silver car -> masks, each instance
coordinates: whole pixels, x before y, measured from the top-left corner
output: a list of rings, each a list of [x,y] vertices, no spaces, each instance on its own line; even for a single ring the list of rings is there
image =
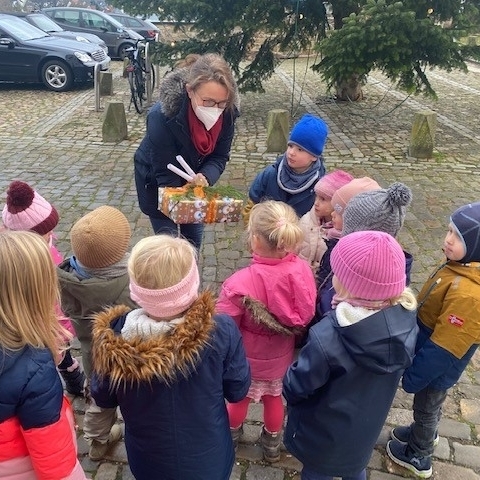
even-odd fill
[[[106,43],[110,57],[120,58],[124,58],[126,49],[130,47],[134,47],[137,40],[143,40],[142,36],[132,30],[126,28],[117,21],[104,12],[85,8],[67,7],[53,7],[40,10],[47,15],[56,23],[65,29],[80,33],[91,33],[100,37]]]

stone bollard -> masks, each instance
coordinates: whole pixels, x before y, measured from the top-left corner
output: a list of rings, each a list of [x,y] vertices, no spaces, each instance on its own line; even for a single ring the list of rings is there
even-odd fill
[[[100,74],[99,80],[100,86],[100,96],[109,96],[113,95],[113,74],[110,72],[105,72],[101,71]]]
[[[278,109],[268,111],[267,128],[267,152],[284,152],[286,149],[289,136],[289,128],[290,118],[288,110]]]
[[[125,110],[123,102],[107,102],[102,128],[102,138],[104,142],[119,142],[127,138],[128,131]]]
[[[410,141],[410,145],[408,149],[408,156],[416,158],[432,158],[435,139],[436,127],[436,113],[429,110],[415,112]]]

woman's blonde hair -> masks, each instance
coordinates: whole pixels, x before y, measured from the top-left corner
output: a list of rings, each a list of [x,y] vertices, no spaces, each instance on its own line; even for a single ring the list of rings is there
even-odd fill
[[[254,205],[251,210],[247,229],[250,242],[252,234],[258,235],[262,237],[272,249],[282,249],[288,252],[294,252],[303,239],[303,232],[299,225],[299,219],[294,209],[284,202],[268,200]]]
[[[59,323],[55,313],[55,305],[59,300],[58,281],[56,271],[46,242],[39,234],[25,231],[2,231],[0,237],[0,344],[3,349],[18,350],[28,345],[37,348],[46,348],[50,350],[55,360],[58,361],[64,337],[66,332]]]
[[[158,290],[170,287],[177,284],[186,277],[196,259],[197,254],[195,248],[187,240],[163,234],[147,237],[139,241],[132,249],[128,262],[128,272],[131,279],[140,287],[153,290]]]
[[[227,89],[228,97],[228,104],[227,109],[233,108],[237,93],[236,84],[230,67],[223,57],[214,53],[208,53],[203,55],[193,54],[187,55],[182,61],[178,62],[176,66],[185,67],[189,67],[189,72],[186,81],[187,85],[194,91],[201,85],[210,81],[216,82],[223,86]]]
[[[417,308],[417,300],[415,295],[413,291],[408,287],[401,293],[399,297],[394,298],[390,300],[392,305],[400,304],[407,310],[412,311]]]

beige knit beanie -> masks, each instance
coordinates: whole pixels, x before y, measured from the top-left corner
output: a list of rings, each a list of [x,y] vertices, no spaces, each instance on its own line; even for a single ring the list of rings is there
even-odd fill
[[[131,230],[127,219],[123,213],[114,207],[108,206],[101,206],[87,214],[78,220],[71,229],[70,236],[72,251],[78,261],[85,267],[94,269],[108,267],[120,261],[124,256],[127,251],[131,235]]]

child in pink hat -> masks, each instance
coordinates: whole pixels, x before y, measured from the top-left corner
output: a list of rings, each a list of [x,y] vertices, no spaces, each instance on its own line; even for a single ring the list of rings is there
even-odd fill
[[[297,255],[309,262],[313,272],[315,274],[320,264],[321,259],[327,248],[326,241],[333,236],[340,237],[340,231],[333,228],[331,199],[336,190],[347,184],[353,180],[353,176],[342,170],[335,170],[321,178],[314,186],[315,200],[313,207],[305,214],[301,218],[299,224],[304,234],[304,238]]]
[[[340,236],[343,228],[343,215],[346,207],[350,200],[357,195],[363,192],[371,191],[381,189],[381,186],[373,179],[369,177],[354,178],[352,181],[339,188],[333,193],[331,201],[332,213],[332,221],[333,227],[338,234],[328,239],[327,244],[327,250],[323,256],[319,267],[317,271],[316,279],[318,287],[316,306],[316,313],[315,320],[318,321],[326,313],[331,310],[333,298],[335,293],[332,287],[332,271],[330,263],[330,255]]]
[[[64,258],[54,244],[55,236],[53,232],[59,221],[59,216],[56,208],[25,182],[16,180],[10,183],[7,192],[7,200],[2,212],[3,225],[9,230],[18,231],[32,231],[44,237],[48,244],[53,262],[58,266]],[[81,369],[78,361],[71,356],[70,350],[66,349],[63,359],[58,368],[65,382],[67,392],[73,395],[82,395],[84,388],[84,374]],[[65,316],[58,304],[56,310],[58,319],[62,326],[74,336],[75,333],[69,318]]]
[[[406,287],[405,260],[402,248],[392,236],[384,232],[361,231],[340,238],[331,255],[334,288],[345,300],[310,329],[306,345],[300,351],[297,361],[287,370],[283,383],[283,394],[287,401],[288,418],[284,439],[285,446],[303,465],[301,480],[323,480],[339,477],[350,480],[366,480],[366,468],[386,418],[404,370],[411,365],[414,356],[417,333],[415,295]]]

